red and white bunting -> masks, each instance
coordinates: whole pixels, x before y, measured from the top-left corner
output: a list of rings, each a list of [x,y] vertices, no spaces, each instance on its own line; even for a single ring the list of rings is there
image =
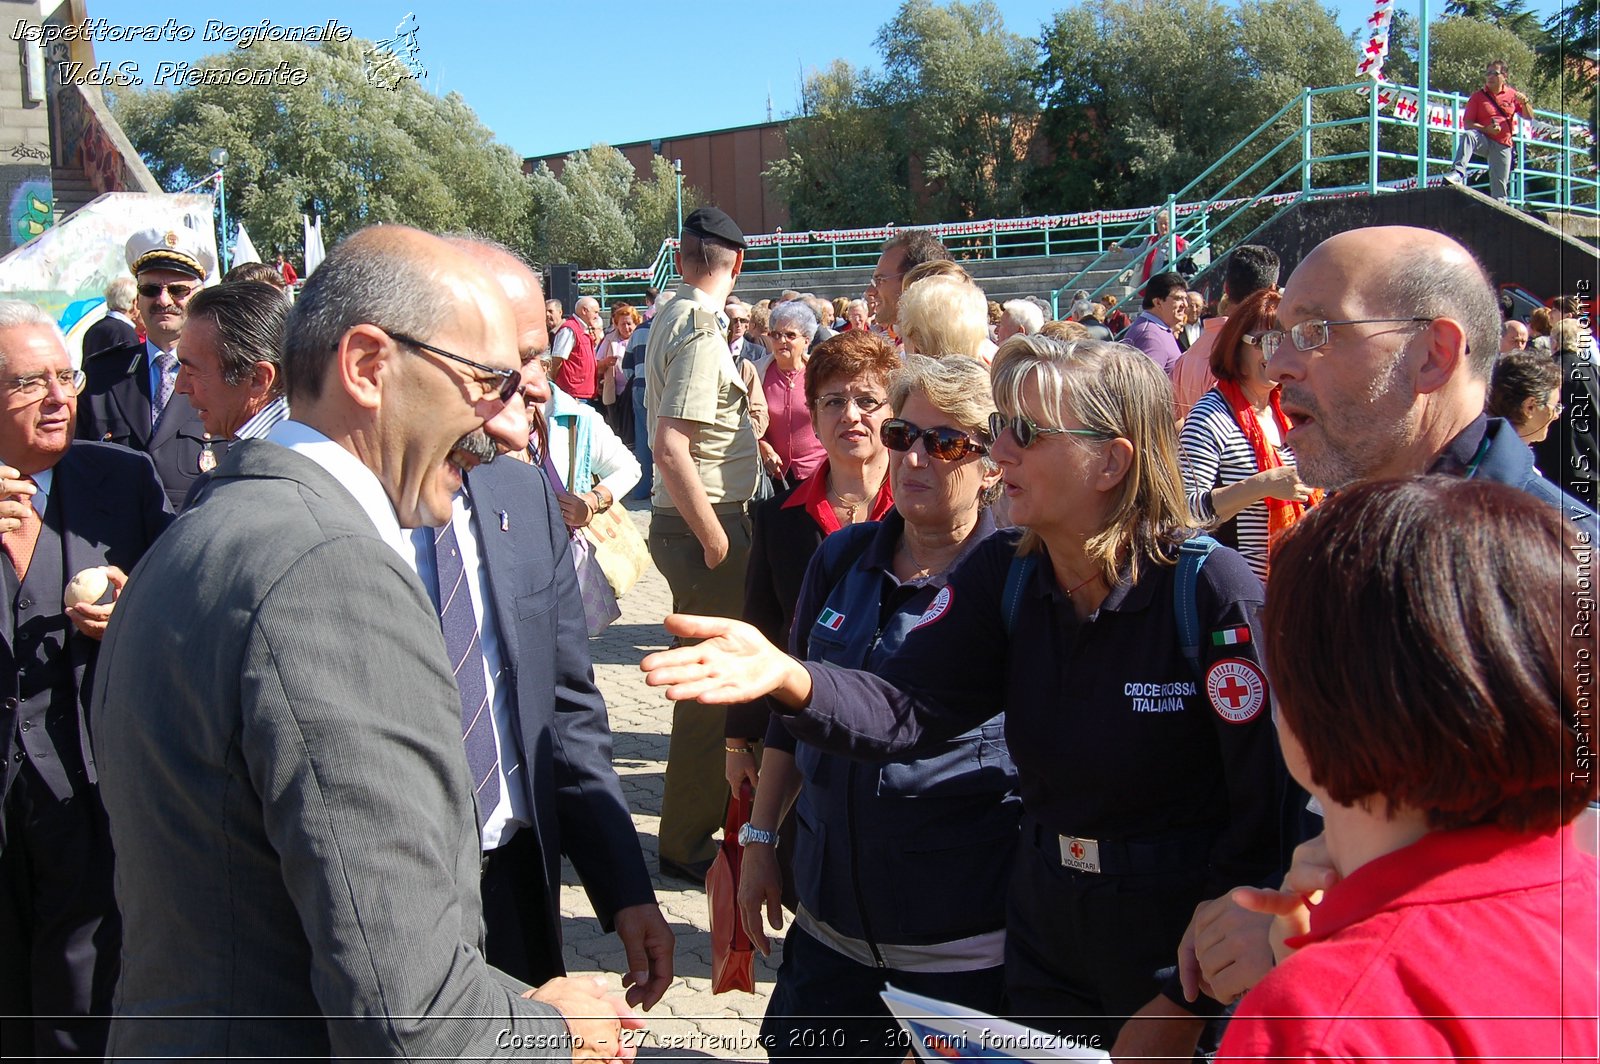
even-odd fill
[[[1357,75],[1370,77],[1375,81],[1381,79],[1384,64],[1389,53],[1389,39],[1393,13],[1393,0],[1375,0],[1375,10],[1365,23],[1368,38],[1363,48],[1357,66]]]

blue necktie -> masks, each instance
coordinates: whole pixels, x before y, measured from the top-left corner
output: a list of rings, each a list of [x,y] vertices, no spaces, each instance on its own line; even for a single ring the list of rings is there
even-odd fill
[[[460,693],[463,742],[476,796],[480,832],[500,799],[500,772],[477,619],[475,615],[457,539],[451,521],[435,531],[434,549],[439,595],[438,601],[444,638]]]

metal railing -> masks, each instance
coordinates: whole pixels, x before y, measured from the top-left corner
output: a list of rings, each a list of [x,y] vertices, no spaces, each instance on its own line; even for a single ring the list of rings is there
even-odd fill
[[[1059,316],[1062,294],[1082,289],[1094,298],[1113,290],[1124,303],[1134,298],[1125,256],[1154,246],[1157,216],[1165,212],[1173,223],[1165,239],[1166,262],[1177,262],[1176,243],[1180,236],[1200,261],[1250,239],[1302,200],[1381,194],[1444,181],[1460,141],[1466,97],[1398,85],[1367,81],[1302,91],[1192,181],[1155,206],[1011,219],[1001,219],[916,226],[936,234],[958,259],[1093,256],[1050,295]],[[1518,121],[1507,203],[1527,210],[1599,213],[1600,187],[1593,159],[1594,132],[1582,118],[1536,110],[1534,122]],[[870,269],[896,226],[765,234],[749,237],[745,273]],[[673,260],[677,241],[664,240],[652,265],[643,269],[581,271],[580,288],[605,302],[641,300],[646,284],[661,290],[677,281]]]

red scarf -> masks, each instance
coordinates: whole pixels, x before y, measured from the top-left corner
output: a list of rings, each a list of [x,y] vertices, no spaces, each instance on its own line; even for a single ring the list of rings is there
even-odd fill
[[[1266,438],[1256,411],[1236,381],[1222,380],[1215,386],[1228,404],[1235,420],[1252,449],[1258,469],[1264,471],[1282,466],[1281,453]],[[1315,489],[1312,498],[1306,502],[1265,498],[1268,517],[1268,553],[1270,558],[1272,547],[1283,532],[1304,516],[1306,510],[1320,503],[1324,494],[1321,489]],[[1275,386],[1270,394],[1270,410],[1279,430],[1280,438],[1286,436],[1291,426],[1280,405],[1280,390]]]

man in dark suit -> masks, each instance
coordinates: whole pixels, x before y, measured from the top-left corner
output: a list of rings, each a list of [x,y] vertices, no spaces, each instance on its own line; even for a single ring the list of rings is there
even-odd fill
[[[471,470],[454,502],[452,529],[477,562],[470,600],[486,661],[492,712],[504,733],[498,787],[503,800],[481,814],[484,857],[482,891],[486,930],[485,956],[493,965],[533,984],[563,974],[559,862],[563,853],[573,862],[603,928],[616,931],[628,955],[629,1002],[652,1007],[671,983],[674,937],[658,905],[612,757],[612,746],[605,704],[594,683],[583,610],[564,525],[549,481],[534,467],[509,456]],[[504,249],[463,238],[450,239],[500,285],[513,309],[527,402],[547,401],[550,392],[539,362],[548,345],[540,280],[529,267]],[[438,576],[430,530],[419,533],[418,563],[426,585]],[[500,447],[526,454],[527,429],[509,433],[488,425]],[[508,747],[517,753],[515,765],[504,756]]]
[[[77,573],[103,566],[114,590],[172,519],[148,458],[120,447],[71,441],[80,373],[73,370],[64,338],[50,317],[27,303],[0,301],[0,453],[11,466],[0,469],[0,547],[0,705],[0,944],[0,1015],[35,1018],[6,1021],[5,1056],[103,1055],[119,961],[120,926],[112,891],[112,850],[89,740],[87,709],[101,638],[112,609],[111,604],[63,606],[64,589]]]
[[[108,348],[137,344],[138,338],[137,329],[130,314],[134,306],[136,282],[131,275],[119,275],[108,284],[104,292],[106,314],[87,329],[83,335],[81,351],[83,361]]]
[[[214,467],[228,444],[211,438],[187,397],[174,391],[178,372],[177,346],[184,322],[186,303],[213,270],[214,258],[191,231],[180,229],[141,231],[129,239],[125,251],[130,272],[137,280],[137,302],[146,330],[146,341],[110,348],[86,359],[83,367],[88,378],[77,428],[78,438],[117,443],[149,453],[172,506],[180,505],[195,478]]]

